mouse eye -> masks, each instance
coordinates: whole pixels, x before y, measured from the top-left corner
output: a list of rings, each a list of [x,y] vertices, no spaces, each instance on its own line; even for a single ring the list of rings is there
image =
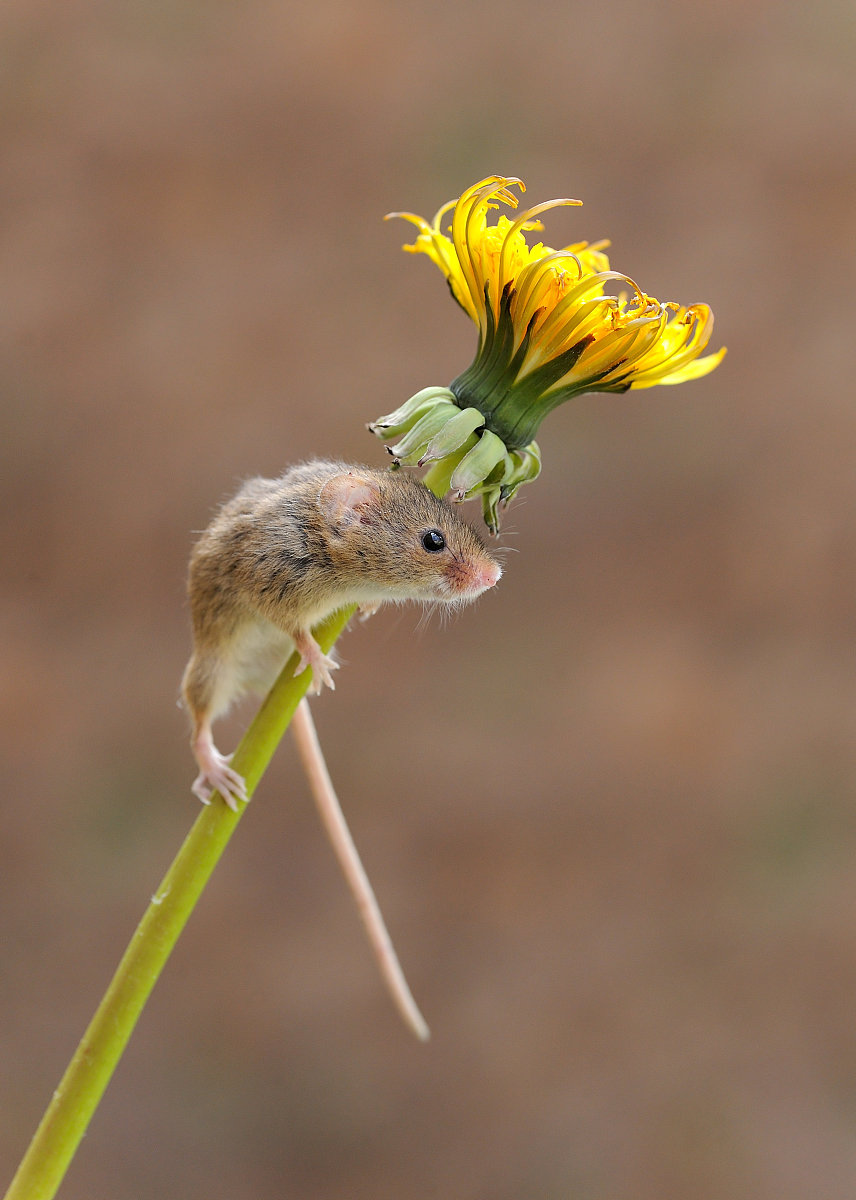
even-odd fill
[[[422,535],[421,542],[424,549],[430,553],[438,552],[444,549],[446,545],[445,539],[440,531],[436,529],[432,529],[427,531]]]

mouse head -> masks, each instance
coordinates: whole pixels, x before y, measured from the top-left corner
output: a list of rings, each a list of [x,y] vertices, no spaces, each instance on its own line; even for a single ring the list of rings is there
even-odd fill
[[[332,537],[349,556],[349,562],[375,584],[387,591],[389,598],[468,602],[498,582],[502,570],[473,529],[446,503],[405,472],[380,472],[356,470],[336,474],[325,481],[319,495],[319,505]]]

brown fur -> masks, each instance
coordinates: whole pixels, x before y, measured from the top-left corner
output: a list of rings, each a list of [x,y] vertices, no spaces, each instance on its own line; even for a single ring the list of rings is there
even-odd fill
[[[335,462],[314,461],[289,469],[279,480],[251,479],[223,506],[194,548],[190,561],[189,592],[195,649],[183,679],[183,695],[194,722],[215,720],[243,690],[267,688],[291,652],[295,639],[338,608],[355,603],[371,608],[388,601],[464,603],[495,582],[500,570],[479,537],[451,508],[410,475]],[[439,529],[447,544],[441,552],[429,553],[421,543],[424,532]]]

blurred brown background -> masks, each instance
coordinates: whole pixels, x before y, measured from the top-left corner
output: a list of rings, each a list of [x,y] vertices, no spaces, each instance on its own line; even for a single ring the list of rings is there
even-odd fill
[[[856,480],[853,469],[855,21],[851,5],[727,4],[403,3],[9,0],[0,11],[2,401],[0,530],[3,812],[0,846],[0,1166],[9,1177],[148,899],[197,812],[184,717],[174,704],[189,644],[183,573],[193,534],[240,479],[315,454],[385,461],[363,424],[427,384],[446,383],[471,361],[476,335],[429,262],[400,254],[409,227],[380,222],[389,209],[433,210],[489,172],[522,175],[531,201],[572,194],[586,207],[548,217],[548,242],[611,237],[613,263],[662,299],[708,300],[730,355],[711,378],[681,387],[585,400],[554,413],[540,433],[546,471],[510,510],[502,543],[514,548],[500,589],[450,624],[418,629],[418,610],[390,610],[347,636],[337,690],[314,707],[332,771],[433,1040],[414,1044],[385,997],[288,743],[282,747],[162,979],[63,1188],[67,1200],[267,1200],[291,1196],[324,1200],[696,1200],[851,1198],[856,1190]],[[233,744],[252,711],[244,708],[221,734]]]

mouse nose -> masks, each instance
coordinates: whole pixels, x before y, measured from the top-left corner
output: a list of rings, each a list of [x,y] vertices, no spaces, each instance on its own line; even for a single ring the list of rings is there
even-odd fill
[[[468,558],[457,558],[450,561],[445,567],[439,589],[439,594],[450,599],[472,600],[486,590],[494,586],[502,574],[501,567],[488,557],[473,556]]]
[[[499,579],[502,575],[502,569],[498,563],[494,563],[489,559],[485,559],[485,562],[479,563],[473,572],[473,583],[474,589],[478,592],[486,592],[487,588],[492,588],[494,584],[499,582]]]
[[[483,564],[478,573],[479,583],[482,589],[486,589],[495,585],[501,577],[502,573],[501,567],[496,562],[488,561]]]

